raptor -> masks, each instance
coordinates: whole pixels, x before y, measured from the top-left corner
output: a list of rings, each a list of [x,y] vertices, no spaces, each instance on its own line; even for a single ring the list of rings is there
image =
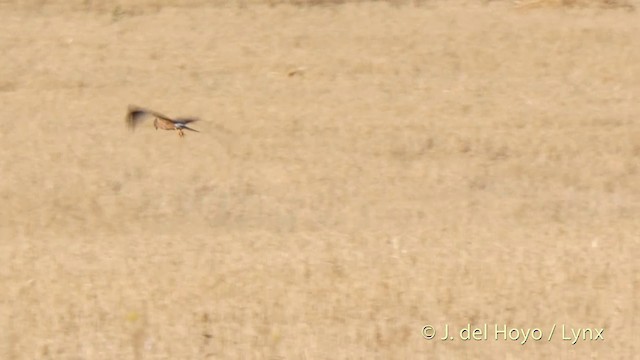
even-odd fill
[[[169,130],[177,130],[179,137],[184,137],[184,133],[183,130],[187,130],[196,132],[200,132],[188,126],[188,124],[198,121],[196,118],[171,118],[158,112],[133,105],[129,105],[126,118],[126,122],[129,128],[133,130],[136,126],[149,117],[154,117],[154,126],[156,129]]]

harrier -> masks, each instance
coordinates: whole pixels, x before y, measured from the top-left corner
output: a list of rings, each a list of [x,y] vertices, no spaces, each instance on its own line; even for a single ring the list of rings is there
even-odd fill
[[[200,132],[187,126],[186,125],[199,120],[194,118],[172,118],[151,110],[142,108],[136,106],[130,105],[127,112],[126,121],[129,128],[132,129],[149,116],[155,117],[154,122],[154,126],[156,129],[171,130],[177,130],[180,137],[184,137],[184,133],[183,130],[188,130],[198,132]]]

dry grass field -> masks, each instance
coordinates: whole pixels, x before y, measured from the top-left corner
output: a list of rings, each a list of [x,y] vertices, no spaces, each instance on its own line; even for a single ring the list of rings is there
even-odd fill
[[[3,1],[0,9],[0,359],[536,359],[640,359],[640,86],[640,4],[636,1],[445,1],[326,3],[319,1],[151,1]],[[150,122],[130,133],[123,120],[128,104],[145,106],[172,115],[191,115],[203,118],[183,140],[175,132],[155,131]],[[495,325],[540,330],[543,340],[495,340]],[[604,330],[604,340],[562,340],[561,326]],[[465,326],[489,328],[488,340],[462,341],[458,332]],[[421,333],[425,324],[437,327],[437,339],[426,340]],[[447,324],[456,340],[439,341]]]

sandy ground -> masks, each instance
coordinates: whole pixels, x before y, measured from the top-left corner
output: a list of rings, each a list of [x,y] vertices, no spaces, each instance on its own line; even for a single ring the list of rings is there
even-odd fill
[[[637,10],[626,7],[516,6],[511,2],[421,2],[414,4],[367,3],[323,6],[261,4],[257,2],[209,5],[194,1],[182,5],[148,0],[125,6],[112,2],[0,2],[0,238],[0,359],[281,359],[638,358],[640,325],[640,23]],[[155,131],[150,121],[131,133],[124,125],[127,104],[143,105],[171,115],[201,116],[200,131],[179,139],[175,132]],[[466,326],[488,328],[487,340],[462,341],[459,330]],[[537,331],[525,343],[523,334],[514,341],[494,332],[495,326]],[[570,329],[591,329],[575,344],[562,337],[571,337]],[[434,325],[437,339],[425,340],[421,328]],[[448,324],[454,340],[440,341]],[[597,329],[604,329],[604,340],[593,340]]]

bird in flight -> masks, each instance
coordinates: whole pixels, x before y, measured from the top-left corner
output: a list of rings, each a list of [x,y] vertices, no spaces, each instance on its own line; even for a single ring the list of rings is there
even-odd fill
[[[126,120],[128,127],[133,130],[137,125],[150,116],[154,117],[154,126],[156,129],[169,130],[177,130],[179,137],[184,137],[184,133],[183,130],[188,130],[196,132],[200,132],[188,126],[188,124],[198,121],[196,118],[172,118],[151,110],[132,105],[129,105]]]

